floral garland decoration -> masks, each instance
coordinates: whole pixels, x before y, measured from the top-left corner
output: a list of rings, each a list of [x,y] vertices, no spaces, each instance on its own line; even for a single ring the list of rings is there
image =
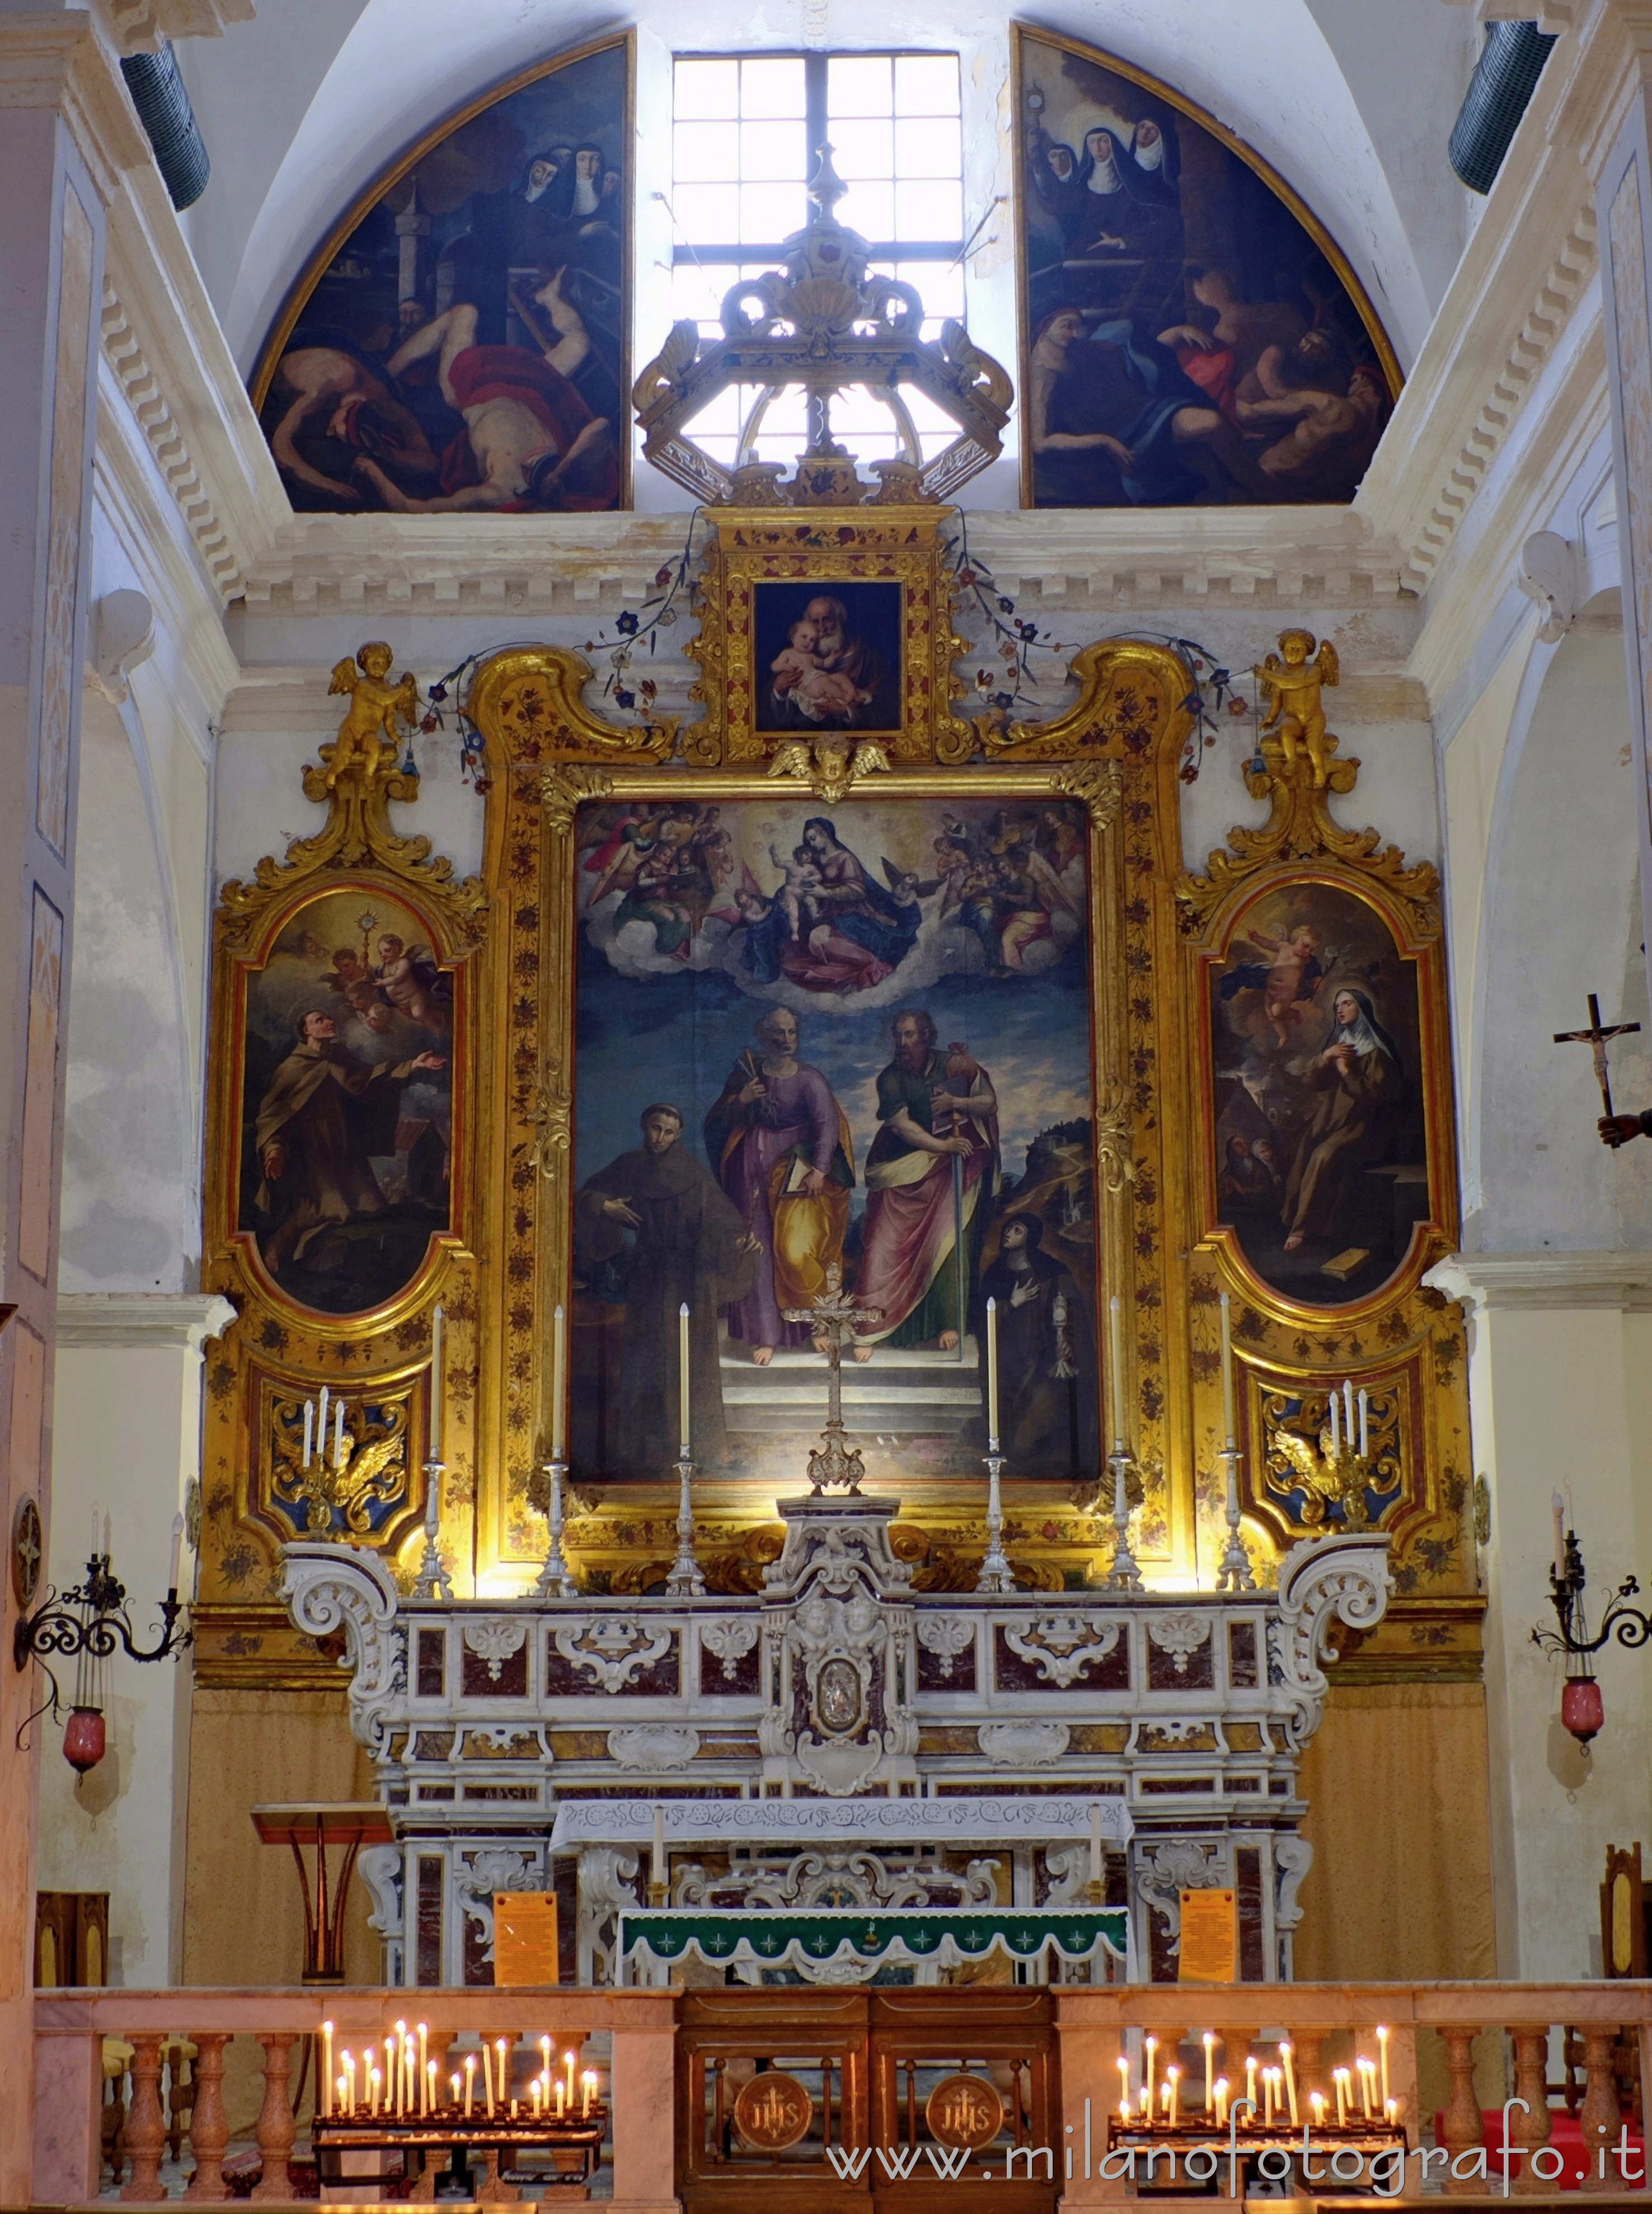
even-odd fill
[[[958,533],[944,543],[958,590],[979,614],[1002,670],[976,667],[977,723],[988,728],[1004,729],[1015,709],[1042,709],[1043,682],[1032,663],[1035,653],[1058,657],[1055,681],[1062,687],[1068,682],[1067,658],[1079,649],[1019,614],[1014,598],[1001,591],[988,563],[970,551],[967,519],[960,513]],[[655,679],[632,675],[636,656],[645,645],[651,658],[658,651],[659,633],[676,625],[679,599],[691,588],[695,537],[707,511],[695,509],[680,555],[658,570],[650,595],[614,617],[612,636],[603,628],[584,642],[584,651],[608,660],[602,695],[622,713],[646,720],[658,697]],[[1152,639],[1173,651],[1185,670],[1189,688],[1181,706],[1194,719],[1178,772],[1190,785],[1199,777],[1206,749],[1222,734],[1221,715],[1255,720],[1257,712],[1254,687],[1248,699],[1214,651],[1189,638],[1154,633]],[[490,786],[483,768],[483,741],[462,705],[471,674],[482,661],[509,647],[493,645],[468,656],[431,686],[420,731],[427,735],[446,728],[443,707],[454,693],[462,778],[481,796]],[[1140,632],[1114,632],[1109,635],[1141,637]]]

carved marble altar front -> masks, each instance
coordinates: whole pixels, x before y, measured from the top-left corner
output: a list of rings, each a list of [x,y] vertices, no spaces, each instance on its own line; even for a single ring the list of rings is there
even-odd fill
[[[1282,1562],[1276,1589],[1247,1593],[920,1594],[889,1543],[896,1501],[856,1495],[783,1501],[786,1545],[754,1599],[408,1601],[376,1554],[329,1542],[287,1548],[285,1590],[294,1624],[314,1636],[345,1632],[352,1729],[371,1754],[397,1841],[362,1854],[392,1985],[491,1982],[493,1893],[556,1887],[575,1926],[571,1967],[582,1983],[615,1980],[615,1917],[644,1899],[657,1806],[664,1809],[665,1905],[742,1911],[813,1906],[1056,1906],[1090,1899],[1092,1806],[1100,1806],[1106,1899],[1129,1910],[1132,1957],[1143,1972],[1172,1975],[1183,1889],[1233,1886],[1239,1893],[1246,1978],[1288,1978],[1310,1845],[1300,1835],[1299,1760],[1321,1716],[1331,1626],[1372,1627],[1387,1603],[1387,1538],[1367,1532],[1302,1543]]]

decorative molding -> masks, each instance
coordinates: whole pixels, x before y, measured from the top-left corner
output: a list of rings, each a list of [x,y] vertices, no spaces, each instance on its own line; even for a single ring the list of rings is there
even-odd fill
[[[348,1644],[342,1665],[351,1671],[349,1701],[352,1734],[376,1756],[385,1750],[389,1709],[406,1692],[406,1633],[396,1619],[400,1594],[387,1566],[372,1552],[323,1543],[301,1542],[283,1548],[282,1596],[296,1629],[316,1640],[343,1630]]]
[[[1135,1833],[1129,1807],[1122,1796],[1074,1794],[1022,1798],[987,1795],[927,1799],[668,1801],[663,1803],[666,1844],[765,1844],[844,1840],[963,1844],[1087,1838],[1093,1808],[1099,1807],[1104,1842],[1123,1847]],[[652,1839],[656,1800],[639,1796],[633,1800],[562,1801],[558,1804],[548,1850],[554,1854],[573,1852],[592,1844],[639,1844]]]
[[[611,1696],[623,1690],[633,1676],[650,1667],[670,1652],[673,1635],[670,1630],[652,1630],[634,1619],[607,1618],[562,1626],[552,1631],[555,1652],[578,1671],[590,1673],[594,1688]]]
[[[758,1624],[749,1618],[734,1618],[725,1621],[715,1620],[701,1623],[699,1632],[701,1647],[719,1661],[725,1679],[732,1683],[737,1676],[738,1661],[757,1644]]]
[[[199,1356],[205,1340],[223,1336],[236,1318],[236,1309],[228,1299],[216,1293],[59,1293],[56,1305],[56,1343],[59,1349],[185,1350]]]
[[[494,654],[480,666],[468,686],[465,710],[483,734],[495,761],[524,764],[622,757],[647,761],[670,761],[677,748],[678,718],[665,715],[652,722],[612,724],[585,704],[582,693],[594,674],[584,655],[563,646],[514,647]]]
[[[989,1722],[978,1726],[976,1734],[980,1750],[994,1765],[1006,1767],[1045,1766],[1055,1764],[1067,1751],[1070,1737],[1069,1725],[1059,1721]]]
[[[103,0],[113,34],[122,56],[156,50],[162,41],[200,36],[220,37],[230,25],[254,21],[258,0]]]
[[[1565,1310],[1607,1309],[1627,1312],[1652,1312],[1652,1251],[1543,1251],[1518,1252],[1454,1253],[1432,1267],[1422,1280],[1426,1286],[1463,1305],[1472,1317],[1496,1309]]]
[[[1391,1542],[1387,1536],[1361,1535],[1306,1540],[1295,1546],[1280,1566],[1277,1620],[1269,1625],[1270,1673],[1276,1669],[1293,1709],[1287,1725],[1297,1746],[1305,1744],[1319,1725],[1327,1683],[1322,1665],[1337,1658],[1325,1641],[1334,1618],[1352,1630],[1368,1630],[1382,1619],[1394,1583],[1387,1564]]]
[[[1146,1626],[1147,1637],[1153,1645],[1171,1656],[1176,1674],[1184,1675],[1190,1655],[1208,1642],[1211,1628],[1210,1617],[1189,1612],[1148,1617]]]
[[[943,1613],[922,1612],[916,1616],[915,1635],[920,1648],[935,1656],[939,1662],[942,1678],[951,1679],[957,1659],[976,1642],[976,1624],[967,1616],[950,1612]]]
[[[146,594],[135,589],[122,589],[101,596],[93,604],[89,630],[86,682],[111,705],[121,706],[130,695],[130,671],[153,654],[156,644],[155,610]]]
[[[500,1680],[504,1661],[522,1650],[527,1637],[526,1622],[500,1618],[490,1618],[465,1624],[462,1635],[465,1648],[486,1664],[490,1681],[496,1684]]]
[[[1581,566],[1578,547],[1556,531],[1544,530],[1529,535],[1522,547],[1515,579],[1518,589],[1537,605],[1542,618],[1537,634],[1542,643],[1555,644],[1569,632],[1576,618],[1580,597]]]
[[[1040,1679],[1066,1691],[1092,1665],[1111,1654],[1117,1648],[1122,1625],[1116,1621],[1101,1621],[1079,1615],[1052,1615],[1037,1618],[1025,1631],[1007,1627],[1003,1633],[1006,1646],[1036,1671]]]
[[[661,1724],[616,1727],[607,1733],[609,1758],[621,1769],[653,1772],[679,1769],[693,1760],[700,1750],[700,1731],[690,1726]]]

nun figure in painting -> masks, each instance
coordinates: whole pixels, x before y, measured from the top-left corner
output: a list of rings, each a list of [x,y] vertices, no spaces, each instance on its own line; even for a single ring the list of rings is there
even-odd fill
[[[1036,1214],[1020,1213],[1008,1215],[1000,1226],[999,1255],[984,1274],[982,1292],[995,1300],[1000,1384],[1000,1441],[1012,1475],[1056,1477],[1081,1474],[1098,1467],[1097,1380],[1093,1336],[1086,1305],[1071,1275],[1060,1261],[1041,1251],[1045,1226]]]
[[[1288,1175],[1282,1214],[1287,1253],[1298,1251],[1308,1238],[1333,1238],[1337,1215],[1350,1174],[1384,1158],[1401,1102],[1404,1072],[1397,1043],[1377,1019],[1373,1002],[1365,991],[1345,986],[1334,996],[1332,1031],[1324,1049],[1308,1063],[1305,1080],[1319,1096],[1312,1115],[1300,1137]]]

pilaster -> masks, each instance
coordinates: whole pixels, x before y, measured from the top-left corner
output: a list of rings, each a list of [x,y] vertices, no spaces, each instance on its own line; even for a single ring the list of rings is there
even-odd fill
[[[1551,1495],[1560,1492],[1589,1566],[1594,1620],[1607,1593],[1630,1574],[1652,1573],[1652,1457],[1646,1420],[1652,1398],[1652,1252],[1547,1251],[1456,1255],[1424,1280],[1466,1308],[1476,1469],[1490,1492],[1490,1531],[1483,1557],[1488,1600],[1484,1635],[1498,1974],[1525,1979],[1599,1974],[1594,1876],[1608,1842],[1644,1835],[1649,1814],[1643,1746],[1652,1720],[1652,1681],[1644,1656],[1611,1648],[1598,1658],[1607,1724],[1586,1755],[1559,1724],[1559,1666],[1530,1642],[1533,1627],[1551,1628]]]

